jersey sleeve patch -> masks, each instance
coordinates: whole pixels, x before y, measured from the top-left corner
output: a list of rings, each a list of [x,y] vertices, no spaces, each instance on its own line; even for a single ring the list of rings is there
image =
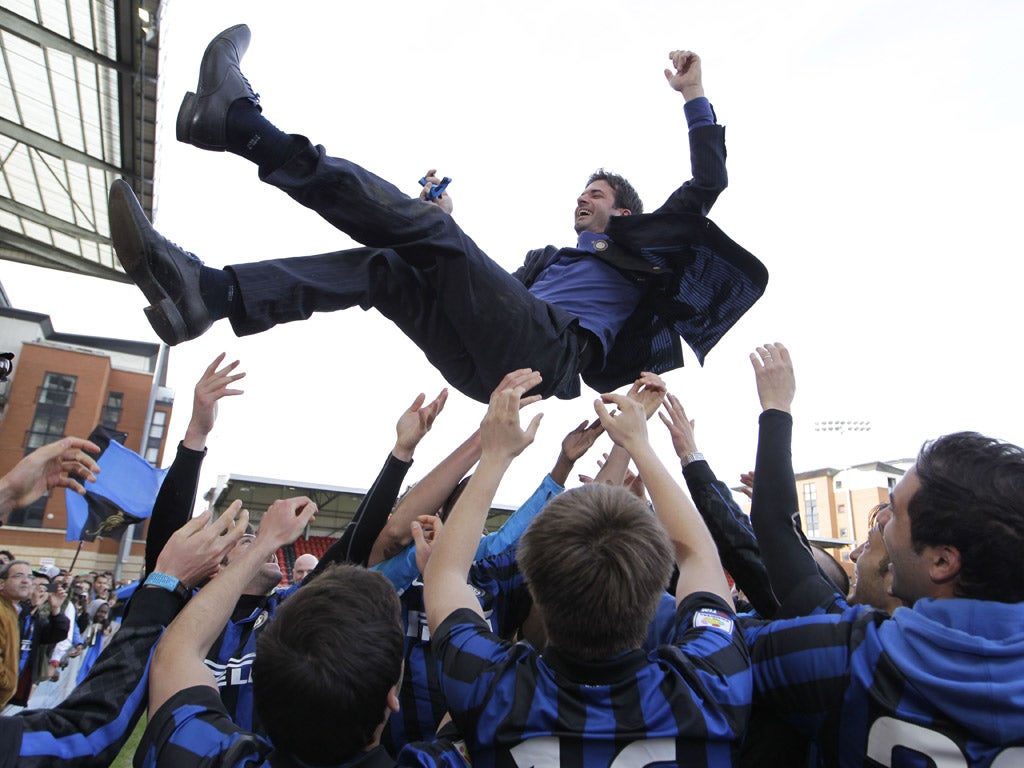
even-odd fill
[[[708,608],[701,608],[694,614],[693,623],[693,628],[701,628],[706,627],[718,630],[726,634],[732,636],[734,629],[734,619],[724,612]]]

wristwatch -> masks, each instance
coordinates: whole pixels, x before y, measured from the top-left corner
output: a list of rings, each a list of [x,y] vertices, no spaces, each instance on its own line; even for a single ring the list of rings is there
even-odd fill
[[[682,467],[688,466],[692,462],[705,460],[704,456],[701,452],[696,451],[685,454],[681,459]]]

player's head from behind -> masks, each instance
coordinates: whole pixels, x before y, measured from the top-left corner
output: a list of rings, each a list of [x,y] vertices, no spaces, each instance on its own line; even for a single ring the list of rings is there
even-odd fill
[[[531,594],[541,613],[550,643],[562,652],[582,660],[604,659],[641,647],[658,602],[669,579],[674,562],[672,549],[665,531],[643,502],[623,488],[595,483],[554,496],[521,537],[517,558]]]
[[[602,168],[592,173],[584,190],[578,197],[575,212],[575,229],[578,233],[587,231],[599,234],[604,232],[612,216],[639,214],[643,212],[643,204],[637,192],[625,178],[617,174],[606,171]]]
[[[898,483],[892,494],[892,518],[883,531],[893,574],[893,593],[909,603],[923,597],[955,597],[1016,603],[1024,600],[1024,449],[970,431],[943,436],[922,446],[915,465]]]
[[[401,681],[404,648],[398,598],[391,583],[381,574],[350,565],[338,565],[325,570],[282,604],[276,616],[259,637],[253,671],[255,707],[275,747],[311,765],[338,764],[376,744],[390,711],[397,711],[396,691]]]
[[[820,545],[811,542],[811,553],[818,568],[835,587],[838,592],[844,596],[848,595],[850,588],[849,576],[838,561]]]

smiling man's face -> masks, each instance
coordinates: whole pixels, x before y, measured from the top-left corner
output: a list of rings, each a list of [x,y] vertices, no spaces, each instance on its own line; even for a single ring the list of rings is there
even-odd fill
[[[590,183],[577,199],[574,227],[577,233],[587,231],[597,234],[604,233],[611,216],[630,215],[630,210],[615,207],[615,191],[607,181],[599,180]]]

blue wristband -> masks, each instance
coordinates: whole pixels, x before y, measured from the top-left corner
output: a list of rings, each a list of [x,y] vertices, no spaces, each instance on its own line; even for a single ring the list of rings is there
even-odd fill
[[[161,572],[152,572],[145,581],[143,585],[160,587],[176,594],[185,601],[189,596],[189,591],[177,578]]]

